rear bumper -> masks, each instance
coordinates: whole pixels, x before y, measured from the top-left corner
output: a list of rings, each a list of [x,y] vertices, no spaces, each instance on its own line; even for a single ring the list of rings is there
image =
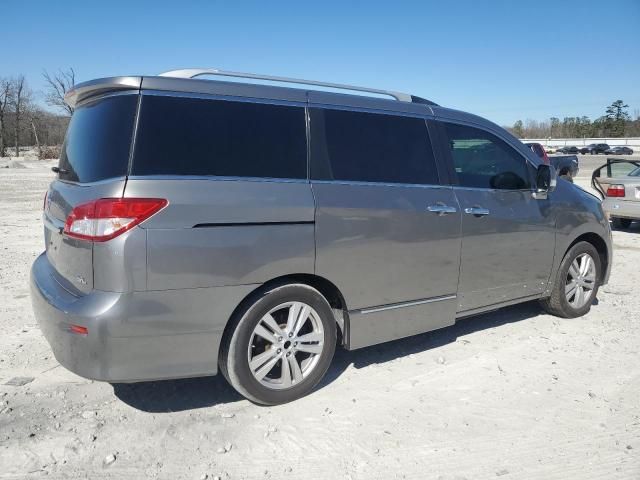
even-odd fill
[[[623,201],[613,198],[606,198],[602,203],[603,210],[613,217],[626,218],[640,220],[640,201]]]
[[[64,367],[83,377],[112,382],[129,382],[211,375],[216,374],[219,344],[226,324],[235,307],[255,286],[251,285],[180,290],[123,293],[95,291],[81,297],[71,293],[59,284],[54,270],[44,253],[35,260],[31,270],[31,298],[36,319],[56,358]],[[83,335],[71,332],[71,324],[86,327],[89,334]]]

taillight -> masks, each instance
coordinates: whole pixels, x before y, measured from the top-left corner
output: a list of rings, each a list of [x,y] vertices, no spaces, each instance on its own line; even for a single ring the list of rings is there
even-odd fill
[[[543,155],[542,159],[544,164],[549,165],[550,165],[550,161],[547,153],[546,150],[543,149]]]
[[[608,198],[609,197],[625,197],[625,186],[623,185],[615,184],[609,186],[606,193]]]
[[[64,233],[71,237],[97,242],[101,242],[113,239],[152,216],[168,204],[167,199],[145,198],[104,198],[76,206],[65,220]]]

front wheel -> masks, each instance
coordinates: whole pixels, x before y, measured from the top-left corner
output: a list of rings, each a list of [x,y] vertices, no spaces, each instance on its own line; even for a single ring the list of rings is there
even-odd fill
[[[543,299],[540,304],[548,313],[565,318],[573,318],[582,316],[589,312],[591,306],[597,295],[601,274],[601,266],[599,254],[593,245],[587,242],[579,242],[569,249],[560,265],[550,297]]]
[[[273,405],[289,402],[308,394],[325,374],[331,362],[335,350],[337,333],[335,320],[330,306],[327,301],[316,289],[304,284],[285,284],[272,287],[253,295],[235,314],[223,338],[219,361],[221,371],[229,383],[240,393],[253,402],[266,405]]]

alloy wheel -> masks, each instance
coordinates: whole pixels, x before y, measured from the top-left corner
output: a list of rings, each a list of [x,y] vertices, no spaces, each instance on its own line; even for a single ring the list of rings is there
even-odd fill
[[[582,253],[575,258],[571,264],[568,271],[565,286],[565,293],[566,299],[570,306],[576,309],[580,309],[590,301],[596,284],[596,267],[593,258],[587,253]]]
[[[291,388],[301,383],[317,366],[324,349],[324,332],[322,322],[317,312],[310,306],[302,302],[287,302],[273,308],[260,319],[253,331],[249,343],[247,355],[251,373],[260,384],[270,389],[279,390]]]

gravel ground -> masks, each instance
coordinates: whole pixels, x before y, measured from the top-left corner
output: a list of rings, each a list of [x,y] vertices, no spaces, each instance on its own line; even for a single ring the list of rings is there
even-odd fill
[[[440,331],[353,352],[339,351],[323,383],[313,394],[296,402],[279,407],[259,407],[239,397],[220,377],[124,385],[95,382],[78,377],[57,364],[32,315],[28,287],[29,264],[44,249],[40,214],[45,188],[51,179],[50,162],[25,161],[0,170],[0,454],[0,479],[60,478],[261,479],[495,479],[640,479],[640,332],[640,296],[636,295],[640,261],[640,223],[630,231],[614,231],[615,257],[611,283],[600,291],[597,304],[585,318],[564,320],[543,314],[534,302],[465,320]]]

